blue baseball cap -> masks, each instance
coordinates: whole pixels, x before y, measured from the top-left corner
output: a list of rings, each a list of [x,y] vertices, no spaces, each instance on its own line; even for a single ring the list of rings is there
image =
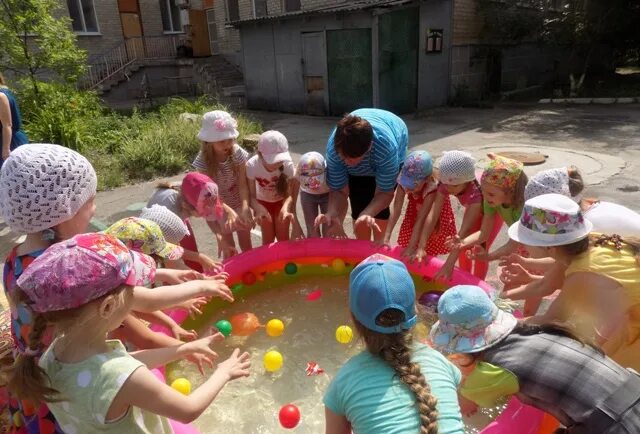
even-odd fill
[[[368,329],[385,334],[396,333],[413,328],[417,320],[415,305],[415,285],[406,267],[402,262],[380,254],[374,254],[361,262],[350,274],[349,301],[351,311],[356,319]],[[387,327],[376,324],[376,320],[380,313],[388,309],[396,309],[404,312],[405,321],[395,326]]]
[[[397,181],[401,186],[412,190],[416,188],[419,183],[423,181],[432,174],[433,168],[432,156],[427,151],[413,151],[405,159]]]

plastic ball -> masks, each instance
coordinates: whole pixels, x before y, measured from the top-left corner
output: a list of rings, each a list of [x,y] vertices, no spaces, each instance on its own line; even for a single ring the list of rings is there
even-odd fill
[[[281,320],[277,319],[271,319],[266,325],[266,333],[271,337],[277,337],[283,334],[285,328],[284,324]]]
[[[292,404],[287,404],[282,407],[279,412],[279,420],[281,424],[284,428],[291,429],[297,426],[300,420],[301,416],[298,407]]]
[[[286,274],[291,275],[297,273],[298,268],[296,264],[294,263],[287,263],[285,266],[284,270]]]
[[[255,284],[257,280],[257,278],[255,274],[251,272],[247,272],[243,274],[242,279],[242,280],[244,284],[249,286]]]
[[[418,302],[422,305],[429,308],[433,308],[437,313],[437,307],[439,299],[440,299],[441,293],[437,292],[427,292],[422,294],[419,298]]]
[[[335,334],[336,339],[339,343],[343,344],[347,344],[351,342],[353,338],[353,333],[352,329],[348,326],[344,325],[337,327]]]
[[[339,273],[343,272],[346,266],[345,262],[341,259],[337,258],[332,261],[331,266],[334,271]]]
[[[229,321],[225,320],[221,320],[215,323],[215,327],[223,336],[227,337],[231,335],[233,329],[232,325]]]
[[[171,387],[184,395],[189,395],[191,391],[191,384],[187,379],[183,378],[178,378],[171,383]]]
[[[17,428],[19,428],[23,426],[23,419],[22,415],[18,410],[13,416],[13,425]]]
[[[279,370],[283,364],[283,358],[282,354],[277,351],[274,350],[267,352],[264,356],[263,360],[265,369],[270,372],[274,372]]]
[[[239,291],[243,288],[242,284],[238,283],[239,284],[235,284],[231,289],[233,294]]]
[[[230,318],[230,321],[234,335],[239,336],[248,336],[253,334],[260,327],[260,323],[258,319],[255,314],[249,312],[245,312],[234,315]]]

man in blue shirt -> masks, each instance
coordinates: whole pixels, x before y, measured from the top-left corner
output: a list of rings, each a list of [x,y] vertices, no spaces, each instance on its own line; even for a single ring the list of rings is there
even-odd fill
[[[326,153],[327,171],[327,183],[330,189],[329,203],[327,213],[319,216],[316,221],[317,226],[323,223],[330,225],[326,235],[333,237],[346,237],[343,226],[349,200],[351,204],[354,231],[357,239],[370,240],[373,232],[374,241],[381,241],[384,235],[389,214],[389,205],[393,198],[397,177],[408,147],[408,131],[405,123],[399,117],[388,111],[377,109],[359,109],[341,119],[328,140]]]

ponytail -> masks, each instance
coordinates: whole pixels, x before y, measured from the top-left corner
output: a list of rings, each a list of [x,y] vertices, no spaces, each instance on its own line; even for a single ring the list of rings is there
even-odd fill
[[[62,400],[58,391],[51,387],[49,378],[45,371],[38,366],[37,359],[42,349],[42,338],[47,328],[48,322],[42,314],[33,313],[33,325],[29,335],[29,345],[23,353],[21,351],[17,356],[13,365],[9,370],[7,388],[10,392],[21,399],[28,400],[35,403],[48,402],[57,402]]]
[[[281,165],[279,168],[280,174],[277,181],[276,186],[276,190],[279,195],[284,197],[285,199],[289,194],[289,186],[288,179],[284,172],[284,166]]]
[[[421,372],[419,364],[411,361],[412,352],[411,348],[413,337],[411,331],[389,334],[377,333],[366,328],[353,317],[356,328],[365,341],[368,351],[382,358],[393,368],[399,378],[415,395],[417,408],[419,413],[421,434],[438,434],[437,418],[438,414],[436,406],[437,400],[433,394],[424,376]],[[387,309],[378,316],[376,323],[383,326],[393,326],[404,322],[404,314],[396,309]]]

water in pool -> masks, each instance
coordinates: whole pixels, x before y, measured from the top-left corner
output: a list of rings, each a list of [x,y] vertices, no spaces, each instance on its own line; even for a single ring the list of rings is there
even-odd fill
[[[253,312],[264,325],[271,318],[281,319],[286,326],[285,331],[280,337],[268,337],[263,327],[249,337],[231,336],[214,349],[223,361],[236,346],[251,353],[252,373],[250,377],[229,383],[203,415],[194,423],[204,434],[231,433],[278,433],[291,432],[281,427],[278,420],[278,411],[283,404],[292,403],[299,407],[302,416],[300,423],[294,430],[298,433],[324,433],[324,409],[322,397],[331,380],[343,363],[364,348],[357,339],[346,345],[338,343],[335,338],[335,329],[342,324],[352,326],[347,301],[347,278],[334,276],[322,277],[301,277],[293,283],[286,284],[239,299],[227,308],[212,315],[208,324],[212,324],[221,319],[229,319],[232,315],[242,312]],[[193,365],[181,362],[169,377],[183,376],[190,380],[194,388],[200,385],[205,380]],[[474,433],[494,418],[501,409],[491,409],[466,420],[468,432]],[[275,373],[266,372],[263,366],[263,355],[271,349],[279,351],[284,357],[283,367]],[[316,362],[326,373],[314,376],[306,376],[305,369],[308,362]],[[314,301],[307,301],[306,296],[316,290],[322,290],[322,296]]]

